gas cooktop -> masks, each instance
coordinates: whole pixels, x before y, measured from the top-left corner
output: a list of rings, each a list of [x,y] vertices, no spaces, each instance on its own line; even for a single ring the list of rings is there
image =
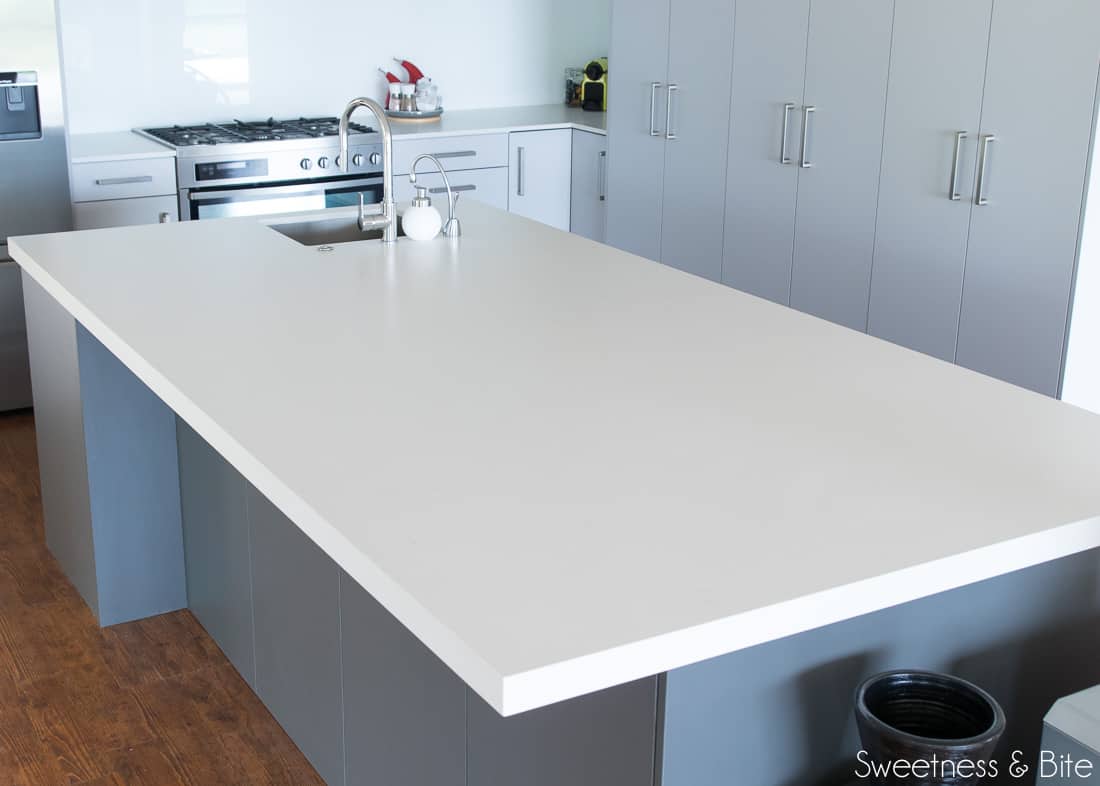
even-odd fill
[[[263,121],[245,122],[236,120],[229,123],[210,123],[197,125],[142,129],[141,133],[176,148],[203,146],[232,145],[248,143],[307,140],[338,136],[339,120],[334,117],[319,117],[288,120],[276,120],[272,118]],[[373,129],[360,123],[349,123],[349,129],[355,133],[373,133]]]

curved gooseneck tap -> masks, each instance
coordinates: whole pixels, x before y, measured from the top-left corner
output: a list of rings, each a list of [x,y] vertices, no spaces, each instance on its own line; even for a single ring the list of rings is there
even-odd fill
[[[349,125],[352,114],[359,108],[369,109],[376,118],[382,138],[383,152],[383,196],[381,214],[373,214],[369,215],[364,212],[364,198],[360,193],[358,225],[361,231],[383,229],[382,241],[386,243],[396,242],[397,236],[397,214],[393,195],[392,134],[389,122],[381,105],[372,99],[364,97],[358,97],[349,102],[339,120],[339,144],[340,152],[338,160],[339,169],[344,172],[348,172],[349,156]]]
[[[427,159],[434,163],[441,175],[447,193],[448,207],[448,218],[443,228],[442,232],[445,237],[453,238],[461,236],[461,225],[455,214],[458,193],[452,191],[449,179],[443,166],[437,157],[431,154],[421,154],[414,161],[410,169],[409,179],[411,184],[416,184],[416,167],[421,160]]]

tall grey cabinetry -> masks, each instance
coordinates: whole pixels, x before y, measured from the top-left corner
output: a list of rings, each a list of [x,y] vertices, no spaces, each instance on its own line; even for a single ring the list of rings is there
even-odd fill
[[[1091,0],[1054,0],[1040,4],[1024,0],[898,0],[874,267],[868,329],[873,334],[1050,395],[1058,394],[1094,114],[1100,41],[1100,5]]]
[[[722,281],[741,289],[860,330],[865,328],[874,244],[875,222],[894,4],[880,0],[737,0],[736,13],[725,225]]]
[[[732,0],[614,0],[610,57],[615,65],[616,98],[609,104],[608,121],[609,145],[607,239],[612,245],[714,280],[720,279],[721,269],[734,12]]]

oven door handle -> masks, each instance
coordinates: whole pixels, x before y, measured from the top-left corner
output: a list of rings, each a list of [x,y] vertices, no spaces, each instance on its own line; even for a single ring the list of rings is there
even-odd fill
[[[244,186],[228,189],[214,190],[188,189],[188,200],[193,201],[203,201],[237,196],[249,200],[261,199],[274,196],[315,195],[324,195],[331,190],[338,189],[342,190],[362,187],[379,188],[382,184],[382,177],[348,181],[330,181],[297,185],[277,186]]]

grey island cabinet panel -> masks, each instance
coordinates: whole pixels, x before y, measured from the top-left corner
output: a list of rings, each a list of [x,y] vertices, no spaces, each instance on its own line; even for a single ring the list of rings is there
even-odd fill
[[[797,158],[804,83],[809,0],[737,0],[732,75],[732,103],[729,126],[726,209],[722,282],[731,286],[784,305],[789,304],[798,175]]]
[[[469,691],[467,786],[653,786],[657,728],[657,677],[650,677],[504,719],[473,692]]]
[[[341,635],[345,715],[344,726],[347,786],[372,786],[376,784],[404,784],[408,786],[466,786],[466,685],[356,582],[341,571]]]
[[[659,259],[662,197],[664,183],[663,110],[667,93],[669,0],[616,0],[612,9],[610,60],[614,65],[614,93],[609,102],[607,120],[608,142],[608,191],[607,242],[615,247],[655,260]]]
[[[677,0],[671,7],[669,42],[669,85],[665,97],[665,185],[663,199],[660,262],[718,282],[721,277],[724,228],[731,69],[734,26],[734,3],[729,0]]]
[[[1100,4],[1092,0],[997,0],[994,6],[982,121],[985,176],[980,194],[975,190],[964,282],[956,362],[970,368],[1049,395],[1057,395],[1060,382],[1067,317],[1071,296],[1096,94],[1097,66],[1100,59]]]
[[[897,0],[868,322],[868,333],[949,361],[954,360],[972,201],[978,134],[993,0]]]
[[[819,0],[811,5],[807,54],[806,79],[799,161],[800,165],[790,306],[860,331],[866,329],[890,55],[894,2],[881,0]]]
[[[329,786],[344,784],[339,588],[339,571],[334,562],[259,492],[249,485],[247,496],[248,515],[251,531],[256,661],[256,692]]]
[[[188,604],[195,616],[250,685],[255,688],[255,666],[252,615],[252,592],[250,550],[246,495],[247,481],[184,422],[177,418],[177,436]]]

